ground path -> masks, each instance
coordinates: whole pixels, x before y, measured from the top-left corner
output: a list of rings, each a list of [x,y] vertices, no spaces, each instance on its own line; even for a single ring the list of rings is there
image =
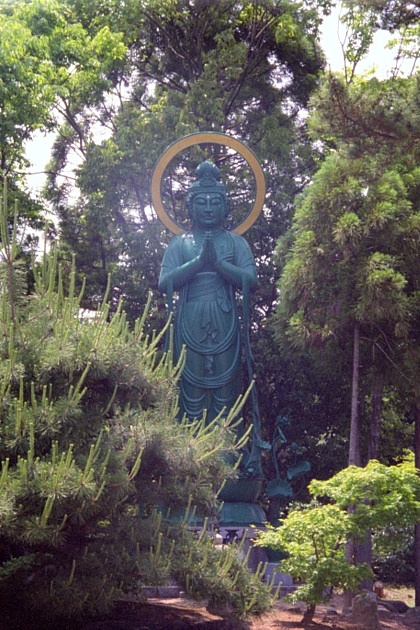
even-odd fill
[[[271,611],[258,618],[253,618],[244,622],[231,619],[225,619],[207,611],[205,603],[182,597],[174,599],[150,599],[144,605],[134,601],[120,603],[112,617],[102,621],[98,621],[86,625],[82,630],[185,630],[189,628],[197,630],[273,630],[306,628],[310,630],[355,630],[356,626],[351,621],[351,617],[342,614],[342,597],[336,594],[329,603],[318,606],[315,615],[314,620],[310,625],[302,626],[300,622],[305,608],[304,604],[291,604],[280,599]],[[380,606],[379,617],[383,630],[408,630],[408,626],[404,624],[402,616],[388,611]],[[414,605],[412,600],[409,605]]]

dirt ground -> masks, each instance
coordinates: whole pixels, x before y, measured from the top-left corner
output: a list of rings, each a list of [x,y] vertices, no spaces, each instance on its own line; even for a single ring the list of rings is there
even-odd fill
[[[351,617],[342,614],[342,596],[334,595],[329,603],[317,606],[313,622],[304,626],[301,622],[305,608],[305,604],[291,604],[280,599],[271,611],[257,618],[253,618],[243,622],[227,618],[208,612],[204,603],[185,598],[163,600],[150,599],[144,604],[133,602],[121,602],[111,619],[88,624],[83,630],[184,630],[190,628],[194,629],[225,630],[272,630],[300,628],[315,630],[353,630],[357,627],[351,622]],[[379,607],[379,617],[383,630],[407,630],[407,626],[403,624],[401,616]],[[391,601],[397,599],[404,601],[410,606],[415,605],[411,594],[398,591],[387,594],[387,599]]]

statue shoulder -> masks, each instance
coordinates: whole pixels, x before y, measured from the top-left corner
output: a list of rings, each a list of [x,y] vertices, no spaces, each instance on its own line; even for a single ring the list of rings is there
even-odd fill
[[[163,260],[163,266],[168,266],[172,267],[181,265],[195,255],[194,252],[194,242],[192,232],[186,232],[184,233],[175,235],[170,241],[164,253]]]
[[[246,250],[250,249],[250,247],[248,243],[244,237],[232,231],[229,231],[229,234],[232,239],[235,249],[241,249]]]
[[[192,232],[183,232],[185,233],[178,234],[172,237],[167,246],[167,250],[177,250],[182,248],[186,242],[191,242],[193,238]]]

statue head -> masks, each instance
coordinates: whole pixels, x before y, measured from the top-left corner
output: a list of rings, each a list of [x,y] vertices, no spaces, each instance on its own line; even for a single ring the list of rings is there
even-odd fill
[[[186,201],[186,205],[189,216],[192,222],[192,227],[194,227],[196,222],[194,203],[195,199],[204,197],[207,199],[220,199],[222,204],[223,209],[222,224],[227,216],[230,209],[230,200],[227,195],[225,185],[219,180],[220,172],[217,166],[211,162],[205,161],[198,166],[195,172],[196,179],[189,188]]]

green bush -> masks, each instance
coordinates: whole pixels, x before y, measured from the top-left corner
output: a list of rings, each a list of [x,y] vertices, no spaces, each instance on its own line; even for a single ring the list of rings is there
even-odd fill
[[[373,576],[372,568],[365,563],[353,564],[346,560],[346,548],[349,543],[365,540],[368,534],[375,533],[377,554],[381,549],[381,542],[387,541],[383,534],[397,522],[402,526],[411,527],[420,519],[420,480],[412,456],[396,466],[386,466],[372,459],[365,468],[351,466],[339,472],[327,481],[312,480],[308,487],[314,501],[309,505],[296,507],[290,511],[279,527],[270,529],[258,536],[257,544],[287,553],[287,558],[281,562],[282,571],[289,573],[301,583],[291,596],[292,600],[302,600],[308,604],[305,621],[312,619],[316,604],[324,600],[326,587],[335,587],[351,591],[357,590],[362,580]],[[323,503],[317,502],[317,498],[322,498]]]
[[[249,615],[258,615],[271,607],[275,597],[272,592],[270,586],[263,582],[264,567],[260,566],[255,573],[251,573],[247,566],[247,556],[243,557],[242,543],[226,545],[221,549],[216,548],[212,536],[202,532],[194,546],[191,533],[185,530],[183,534],[183,552],[178,556],[176,564],[176,577],[191,596],[208,599],[209,609],[220,611],[227,609],[235,618],[242,619]]]
[[[107,613],[122,593],[139,592],[142,585],[164,583],[175,573],[183,577],[177,557],[183,557],[185,546],[176,527],[169,528],[158,514],[172,507],[182,511],[193,503],[198,513],[210,515],[218,511],[216,495],[224,479],[235,475],[227,465],[228,455],[236,450],[236,437],[231,418],[213,421],[208,427],[202,422],[177,422],[176,377],[181,366],[172,366],[170,355],[160,358],[158,351],[159,337],[148,337],[144,332],[146,313],[131,330],[121,309],[111,316],[106,302],[88,319],[81,317],[80,298],[74,291],[74,269],[63,274],[53,253],[32,269],[35,289],[31,296],[25,291],[24,274],[18,263],[19,250],[3,223],[0,269],[0,604],[3,622],[10,627],[37,628],[75,627],[79,619]],[[244,593],[254,578],[244,574],[238,590]],[[207,563],[205,571],[212,575],[212,565]],[[196,579],[193,565],[187,571]]]

